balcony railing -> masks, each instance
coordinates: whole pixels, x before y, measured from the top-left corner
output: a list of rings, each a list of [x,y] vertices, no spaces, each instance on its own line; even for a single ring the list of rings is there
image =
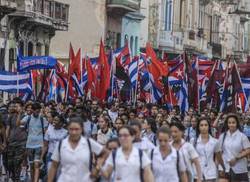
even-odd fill
[[[0,0],[0,6],[3,7],[11,9],[15,9],[17,6],[16,0]]]
[[[68,22],[68,19],[69,5],[54,1],[46,0],[37,0],[34,4],[33,11],[34,9],[34,12],[38,13],[47,17],[49,17],[56,20],[61,20],[67,22]]]
[[[116,11],[120,11],[121,13],[124,12],[122,13],[133,12],[138,11],[140,8],[140,4],[141,0],[107,0],[107,7],[109,10]]]

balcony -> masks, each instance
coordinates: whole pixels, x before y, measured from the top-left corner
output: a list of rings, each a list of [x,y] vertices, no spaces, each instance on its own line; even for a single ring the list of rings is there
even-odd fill
[[[107,0],[107,8],[108,12],[120,14],[124,15],[125,14],[130,12],[134,12],[140,10],[140,4],[141,0]]]
[[[16,10],[17,6],[16,0],[0,0],[0,18],[7,14],[14,12]]]
[[[17,11],[11,14],[13,16],[26,17],[28,22],[39,25],[46,26],[49,28],[52,28],[56,30],[60,30],[64,31],[68,30],[68,22],[69,6],[68,4],[64,4],[56,1],[48,0],[39,0],[35,1],[31,9],[29,9],[26,6],[24,10],[20,9],[17,9]]]
[[[169,50],[173,50],[175,52],[181,51],[183,48],[183,33],[181,32],[175,32],[162,30],[161,32],[160,30],[159,45],[162,49]]]

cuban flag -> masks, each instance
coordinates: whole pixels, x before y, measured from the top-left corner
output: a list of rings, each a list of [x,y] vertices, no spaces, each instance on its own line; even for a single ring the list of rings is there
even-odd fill
[[[136,85],[136,83],[138,79],[138,59],[134,59],[129,65],[129,76],[131,83],[131,84],[134,88]]]
[[[82,90],[84,90],[86,86],[88,81],[88,76],[86,68],[82,76],[82,80],[81,85]]]
[[[146,71],[145,71],[143,72],[142,73],[142,80],[141,78],[142,83],[142,87],[144,91],[149,92],[150,92],[151,100],[152,103],[156,103],[161,99],[163,95],[161,90],[157,87],[154,81],[154,79],[151,73],[150,73]]]
[[[245,92],[246,97],[249,102],[250,100],[250,76],[249,78],[245,77],[242,77],[241,80],[244,92]]]
[[[198,61],[198,77],[199,95],[199,101],[206,101],[207,97],[207,92],[206,94],[207,87],[214,63],[214,62],[209,60],[208,58],[199,56],[197,57]]]
[[[81,85],[78,80],[76,75],[74,73],[71,77],[73,81],[74,86],[79,96],[83,96],[84,95],[82,86]]]
[[[56,71],[53,69],[50,74],[49,79],[49,93],[47,97],[48,102],[50,100],[58,101],[57,100],[57,80]]]
[[[135,87],[139,76],[139,72],[143,69],[145,65],[144,62],[146,59],[146,57],[141,56],[139,57],[134,57],[133,61],[129,64],[129,75],[131,83],[132,86]]]
[[[181,62],[171,69],[168,79],[169,84],[171,91],[172,91],[175,98],[171,100],[177,100],[178,105],[182,113],[187,112],[188,110],[189,105],[188,102],[188,92],[186,75],[184,71],[184,63],[183,61]]]
[[[129,65],[131,62],[131,55],[130,50],[127,42],[126,45],[123,47],[118,49],[113,52],[113,60],[117,60],[118,64],[119,64],[127,71],[129,67]]]
[[[30,73],[18,72],[20,73],[14,72],[0,71],[0,90],[5,92],[12,93],[31,93],[32,95],[32,83]]]

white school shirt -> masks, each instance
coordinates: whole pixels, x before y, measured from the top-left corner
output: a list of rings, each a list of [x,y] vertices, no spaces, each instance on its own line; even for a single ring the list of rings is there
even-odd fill
[[[59,152],[58,148],[59,144],[58,143],[56,147],[52,156],[52,160],[59,162],[60,162],[61,170],[58,181],[56,182],[90,182],[91,180],[89,176],[90,175],[89,168],[89,162],[90,162],[89,158],[90,156],[88,143],[86,138],[82,137],[81,138],[79,142],[77,147],[74,149],[72,149],[69,143],[69,137],[67,137],[67,138],[63,140],[61,146],[60,155],[59,157]],[[91,139],[89,139],[92,151],[94,154],[99,155],[103,149],[103,146]]]
[[[199,156],[195,149],[194,149],[193,145],[187,142],[183,139],[182,138],[181,144],[181,148],[179,150],[179,154],[182,155],[186,168],[186,170],[192,174],[193,177],[194,175],[194,171],[191,160],[196,159],[194,158],[199,158]],[[173,146],[173,142],[171,142],[172,148]]]
[[[237,130],[232,134],[228,131],[226,132],[226,136],[223,143],[223,141],[224,133],[220,135],[219,140],[220,148],[222,152],[222,157],[224,161],[225,169],[226,167],[226,172],[229,172],[230,168],[229,161],[237,157],[243,150],[248,149],[250,148],[250,143],[246,135],[238,130]],[[237,174],[244,173],[248,172],[247,165],[247,159],[245,158],[238,160],[235,165],[236,166],[231,167],[233,171]],[[220,169],[221,170],[222,170],[221,166]]]
[[[152,163],[152,170],[155,178],[155,182],[180,182],[177,170],[177,151],[172,146],[171,148],[171,152],[164,160],[162,157],[162,153],[161,155],[159,147],[156,147],[153,152],[153,160],[151,161]],[[185,172],[186,169],[183,158],[180,154],[179,157],[179,162],[178,166],[179,168],[179,172]]]
[[[55,149],[56,145],[58,142],[59,141],[66,137],[68,133],[64,128],[59,129],[55,129],[53,125],[49,125],[48,129],[45,134],[44,139],[46,141],[49,143],[48,149],[48,153],[53,153],[54,149]]]
[[[211,136],[209,136],[209,139],[207,143],[203,143],[201,139],[201,136],[199,136],[197,140],[197,142],[195,148],[199,155],[199,159],[201,167],[203,178],[203,175],[205,179],[202,180],[208,180],[217,179],[217,170],[216,165],[214,161],[214,155],[220,151],[218,140],[214,138]],[[191,142],[194,145],[196,141],[195,140],[197,139],[192,139]],[[197,173],[195,168],[195,175],[197,178]]]
[[[135,142],[134,141],[133,146],[144,151],[145,152],[147,153],[145,154],[149,154],[150,151],[155,148],[155,145],[146,137],[142,137],[140,142]]]
[[[117,149],[116,154],[115,162],[116,168],[114,172],[114,176],[115,182],[117,181],[122,182],[141,182],[140,177],[140,163],[139,150],[136,148],[134,146],[129,156],[128,160],[127,161],[121,147]],[[142,159],[142,168],[145,169],[145,167],[149,166],[151,162],[147,155],[143,152]],[[108,158],[106,162],[106,164],[113,167],[113,160],[112,153],[111,153]]]

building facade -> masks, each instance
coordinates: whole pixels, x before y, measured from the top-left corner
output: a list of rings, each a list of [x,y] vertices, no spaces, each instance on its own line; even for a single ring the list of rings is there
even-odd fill
[[[16,63],[17,47],[19,50],[19,54],[24,56],[45,55],[50,55],[50,42],[56,31],[67,31],[68,27],[68,14],[69,6],[65,4],[56,1],[46,0],[11,0],[12,3],[16,3],[15,10],[2,17],[1,22],[0,38],[1,58],[1,68],[7,70],[16,70]]]

